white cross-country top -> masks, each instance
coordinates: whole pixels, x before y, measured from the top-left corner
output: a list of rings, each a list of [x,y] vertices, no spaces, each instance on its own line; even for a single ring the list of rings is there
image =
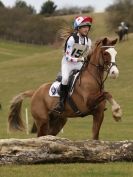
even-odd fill
[[[77,43],[75,43],[75,40],[73,36],[70,36],[68,40],[67,39],[66,50],[64,56],[67,61],[76,62],[78,61],[78,58],[82,57],[86,57],[89,52],[89,51],[91,48],[91,46],[92,44],[90,39],[85,37],[81,37],[78,33],[77,35],[79,36],[79,42]]]

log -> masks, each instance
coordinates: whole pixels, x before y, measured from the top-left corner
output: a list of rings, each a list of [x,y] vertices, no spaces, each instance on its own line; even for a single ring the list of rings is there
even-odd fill
[[[130,140],[120,141],[105,141],[91,140],[73,141],[68,139],[52,136],[45,136],[43,137],[27,139],[1,139],[0,142],[0,163],[1,165],[8,164],[31,164],[54,163],[66,163],[83,162],[90,163],[88,162],[95,163],[109,162],[113,162],[117,161],[121,162],[125,161],[132,162],[133,160],[133,140],[129,141]]]

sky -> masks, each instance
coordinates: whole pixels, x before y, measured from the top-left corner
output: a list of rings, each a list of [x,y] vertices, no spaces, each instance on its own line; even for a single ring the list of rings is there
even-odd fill
[[[106,7],[112,4],[113,4],[114,0],[51,0],[57,5],[58,9],[61,8],[66,7],[77,6],[79,7],[92,6],[94,7],[96,12],[103,12]],[[42,4],[48,0],[22,0],[24,1],[29,5],[35,6],[34,7],[37,11],[38,12],[40,11],[41,7]],[[9,6],[11,7],[15,4],[16,0],[1,0],[5,6]]]

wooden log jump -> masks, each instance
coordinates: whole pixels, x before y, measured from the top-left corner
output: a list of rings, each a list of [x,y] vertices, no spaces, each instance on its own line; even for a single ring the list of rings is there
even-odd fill
[[[123,161],[132,162],[133,160],[133,140],[129,141],[128,140],[122,141],[106,141],[88,140],[72,141],[68,139],[58,137],[50,136],[44,136],[44,137],[28,139],[1,139],[0,142],[0,165],[9,164],[30,164],[53,163],[69,163],[80,162],[93,163],[116,162],[114,161],[123,162]]]

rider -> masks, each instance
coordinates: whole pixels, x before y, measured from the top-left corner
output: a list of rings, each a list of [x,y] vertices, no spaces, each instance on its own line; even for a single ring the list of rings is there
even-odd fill
[[[119,32],[121,30],[128,30],[128,28],[126,24],[124,23],[126,22],[121,22],[119,26],[118,27]]]
[[[79,16],[75,18],[74,23],[74,33],[71,34],[67,39],[65,44],[64,55],[62,59],[61,68],[62,79],[60,89],[60,98],[58,106],[54,109],[59,112],[63,112],[64,110],[64,103],[67,96],[68,88],[68,81],[71,71],[75,69],[78,70],[80,70],[83,64],[83,62],[85,58],[85,53],[87,54],[91,53],[91,42],[90,38],[87,37],[91,27],[92,23],[92,18],[87,16]]]

